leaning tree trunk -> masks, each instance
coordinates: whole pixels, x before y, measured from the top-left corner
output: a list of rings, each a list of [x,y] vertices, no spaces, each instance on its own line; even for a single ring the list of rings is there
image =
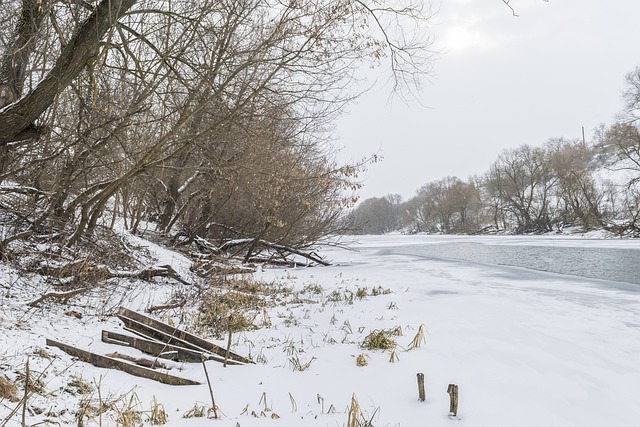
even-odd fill
[[[136,0],[102,0],[91,15],[84,22],[63,49],[54,66],[43,80],[30,92],[24,97],[0,110],[0,144],[5,144],[9,142],[37,137],[41,131],[34,122],[53,102],[56,96],[76,77],[95,54],[101,40],[106,33],[125,12],[136,3]],[[30,7],[31,3],[41,3],[33,1],[24,0],[23,8]],[[33,31],[33,28],[26,28],[26,32]],[[10,71],[15,73],[17,71],[9,66]],[[17,87],[21,87],[21,82]]]

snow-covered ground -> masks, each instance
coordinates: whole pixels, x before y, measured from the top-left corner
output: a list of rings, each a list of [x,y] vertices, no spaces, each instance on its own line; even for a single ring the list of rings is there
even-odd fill
[[[272,325],[235,335],[233,351],[254,357],[255,365],[223,367],[215,362],[207,362],[217,405],[223,414],[221,420],[181,417],[195,405],[211,405],[208,386],[168,386],[78,362],[59,350],[43,345],[47,336],[101,353],[115,350],[99,341],[102,328],[121,330],[119,322],[111,317],[88,314],[80,320],[62,313],[69,310],[83,311],[97,302],[84,299],[54,308],[28,310],[22,303],[29,300],[21,289],[31,289],[27,278],[15,277],[5,268],[0,313],[0,367],[9,378],[15,380],[29,352],[33,371],[43,373],[44,392],[29,402],[43,413],[27,415],[28,425],[48,419],[61,424],[75,424],[81,399],[96,401],[98,388],[104,401],[126,393],[128,405],[148,412],[154,396],[168,413],[168,426],[194,425],[250,426],[346,426],[353,394],[372,426],[554,426],[637,426],[640,419],[640,289],[602,286],[603,282],[518,269],[389,254],[389,247],[422,242],[417,236],[364,237],[354,251],[327,247],[322,253],[335,262],[333,266],[292,269],[267,269],[256,274],[260,279],[289,287],[299,294],[293,302],[273,307],[255,319],[255,323]],[[133,290],[124,283],[121,290],[127,296],[103,303],[105,313],[120,302],[137,311],[164,301],[176,285],[156,284],[150,291]],[[390,351],[362,349],[360,345],[372,330],[401,330],[392,364]],[[155,246],[150,249],[163,264],[169,262],[187,275],[189,261]],[[205,382],[202,365],[175,364],[172,373]],[[638,246],[638,241],[574,239],[576,245]],[[459,385],[458,418],[449,417],[448,384]],[[95,385],[84,397],[67,392],[74,377]],[[84,418],[85,425],[117,425],[114,413]],[[424,373],[427,399],[419,402],[416,373]],[[421,325],[426,333],[426,343],[408,350]],[[0,420],[6,417],[17,404],[0,401]],[[524,245],[529,240],[492,237],[493,242]],[[176,315],[170,320],[180,326],[190,322]],[[357,356],[364,354],[367,366],[356,366]],[[20,410],[7,425],[20,425]],[[536,238],[537,242],[554,245],[554,238]],[[119,400],[113,404],[121,413],[126,404]]]

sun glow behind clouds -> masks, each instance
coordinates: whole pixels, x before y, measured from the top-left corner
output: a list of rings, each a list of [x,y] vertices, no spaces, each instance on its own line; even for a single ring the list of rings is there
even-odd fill
[[[439,46],[450,55],[463,55],[471,53],[493,51],[511,47],[519,42],[536,24],[532,23],[544,21],[540,17],[548,10],[540,6],[541,0],[519,1],[513,4],[517,17],[513,15],[511,10],[499,0],[449,0],[442,3],[436,16],[436,26],[434,30]]]
[[[456,54],[462,53],[466,51],[479,49],[484,50],[497,47],[498,43],[492,37],[476,28],[472,25],[457,25],[445,32],[442,38],[442,41],[446,49],[449,53]]]

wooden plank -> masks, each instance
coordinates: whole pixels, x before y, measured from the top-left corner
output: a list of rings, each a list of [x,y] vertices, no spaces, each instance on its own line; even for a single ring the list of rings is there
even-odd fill
[[[165,344],[183,347],[199,353],[208,353],[206,350],[174,336],[165,333],[150,326],[125,317],[120,317],[124,325],[124,329],[146,339],[153,339],[162,344]]]
[[[102,341],[105,342],[135,348],[147,354],[171,360],[184,362],[199,363],[202,361],[202,355],[204,354],[205,360],[211,360],[222,363],[225,361],[222,357],[205,352],[200,352],[179,346],[167,344],[142,338],[134,337],[110,331],[102,330]],[[238,365],[243,363],[232,360],[227,363]]]
[[[132,375],[154,380],[165,384],[174,385],[201,385],[196,381],[174,376],[160,372],[155,371],[151,369],[135,365],[116,359],[82,350],[64,343],[58,342],[50,339],[46,339],[46,345],[57,347],[74,357],[78,358],[97,367],[111,369],[117,369]]]
[[[167,343],[177,342],[181,346],[200,352],[204,351],[224,356],[225,352],[223,348],[209,342],[196,336],[147,316],[125,308],[120,306],[118,316],[125,324],[128,328],[133,329],[160,341]]]
[[[150,359],[143,357],[137,357],[126,354],[115,352],[113,353],[105,354],[104,356],[116,359],[124,360],[135,364],[141,366],[152,369],[157,369],[168,370],[173,369],[161,362],[158,358]]]
[[[192,349],[198,351],[204,351],[218,355],[224,358],[227,353],[225,349],[199,337],[144,315],[122,307],[119,307],[118,316],[129,328],[140,331],[153,329],[152,334],[148,336],[161,341]],[[255,363],[249,359],[229,351],[229,359],[245,363]],[[127,322],[131,325],[130,327]]]

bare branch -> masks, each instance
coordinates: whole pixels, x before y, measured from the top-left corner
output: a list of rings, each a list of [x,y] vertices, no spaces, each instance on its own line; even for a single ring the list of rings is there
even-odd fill
[[[518,16],[515,11],[513,7],[510,5],[511,1],[512,0],[502,0],[503,3],[509,8],[512,13],[513,16],[516,17]]]

